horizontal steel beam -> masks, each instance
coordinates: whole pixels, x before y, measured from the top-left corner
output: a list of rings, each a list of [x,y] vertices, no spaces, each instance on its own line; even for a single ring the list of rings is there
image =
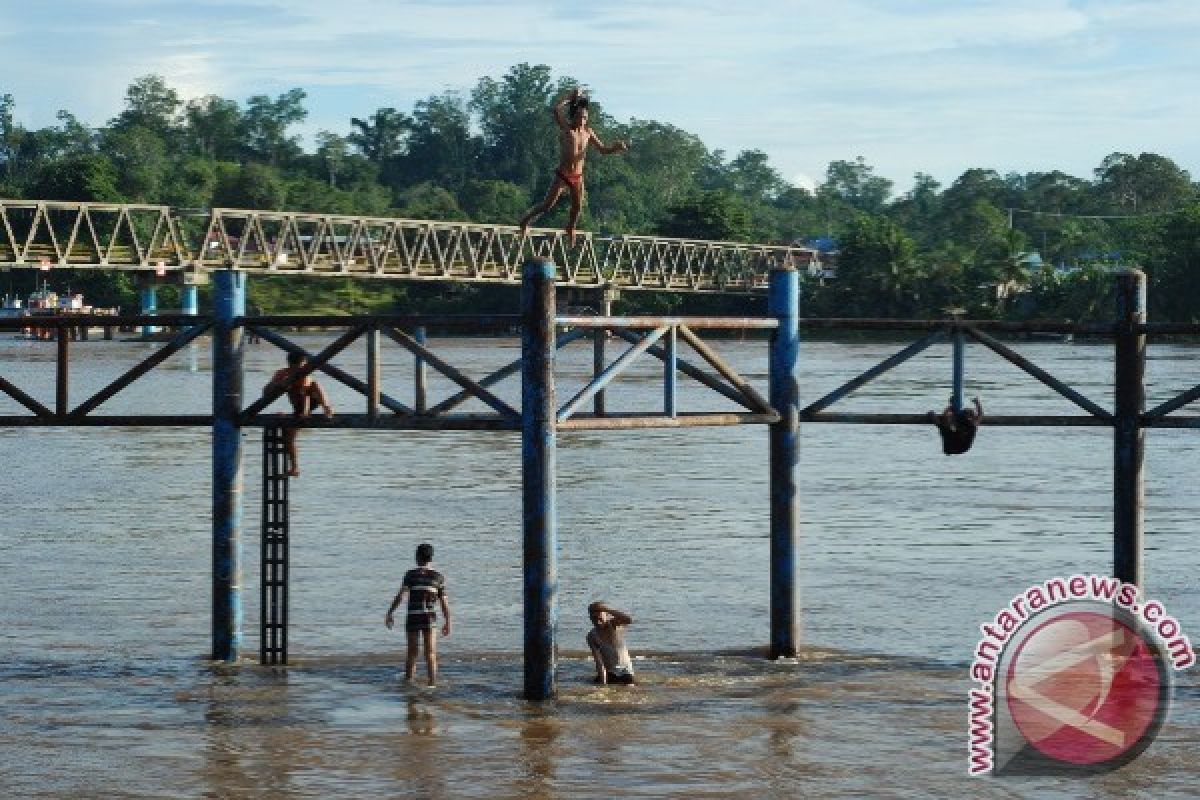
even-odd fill
[[[729,412],[707,413],[703,412],[677,413],[674,417],[660,414],[624,413],[607,413],[599,417],[587,414],[575,416],[556,425],[559,431],[580,430],[608,430],[660,428],[709,427],[755,424],[771,424],[779,420],[778,414]]]
[[[989,415],[984,418],[981,428],[996,427],[1112,427],[1111,421],[1091,416],[1069,415]],[[928,414],[880,413],[851,413],[822,412],[800,416],[803,423],[825,423],[891,425],[934,425]]]
[[[703,317],[622,316],[589,316],[573,315],[556,317],[556,324],[561,327],[598,328],[623,328],[630,329],[686,326],[695,329],[774,329],[778,327],[778,321],[770,318]]]

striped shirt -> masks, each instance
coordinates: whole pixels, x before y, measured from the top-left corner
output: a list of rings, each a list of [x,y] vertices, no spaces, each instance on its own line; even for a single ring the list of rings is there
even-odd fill
[[[407,612],[410,617],[416,616],[425,618],[431,622],[435,619],[438,601],[443,595],[445,588],[445,580],[442,574],[428,567],[417,567],[406,572],[402,586],[410,591]]]

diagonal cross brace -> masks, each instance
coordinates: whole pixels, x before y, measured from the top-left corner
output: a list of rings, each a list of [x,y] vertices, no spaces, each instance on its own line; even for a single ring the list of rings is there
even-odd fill
[[[518,358],[478,381],[478,385],[485,388],[489,387],[520,371],[523,363],[523,358]],[[473,396],[470,391],[465,389],[428,409],[427,415],[436,416],[451,410],[469,399]],[[556,338],[555,349],[560,349],[573,342],[588,335],[589,331],[576,329],[560,335]]]
[[[1065,384],[992,337],[969,325],[962,326],[965,332],[1003,358],[1029,374],[1064,397],[1095,416],[1110,422],[1114,420],[1114,415]]]
[[[55,417],[55,413],[26,393],[2,377],[0,377],[0,391],[9,396],[41,418],[51,419]]]
[[[72,419],[78,419],[85,416],[131,384],[212,327],[212,322],[205,322],[185,330],[150,356],[139,363],[81,404],[67,415]]]
[[[255,326],[246,326],[247,330],[255,334],[284,351],[302,353],[311,360],[313,355],[303,348],[275,332]],[[369,388],[366,383],[332,364],[323,364],[318,369],[344,385],[364,395],[369,394]],[[401,402],[382,392],[379,395],[379,403],[398,415],[409,415],[413,413],[412,409]]]
[[[1188,405],[1198,399],[1200,399],[1200,386],[1196,386],[1183,392],[1174,398],[1144,413],[1143,418],[1147,420],[1152,420],[1161,418]]]
[[[760,413],[770,414],[775,413],[767,400],[744,378],[727,364],[693,332],[686,326],[680,325],[678,329],[679,334],[691,347],[698,354],[715,369],[724,378],[751,402],[751,409]]]
[[[700,368],[682,359],[677,359],[676,363],[678,371],[688,376],[745,408],[758,412],[758,408],[749,400],[732,387],[722,382]],[[612,334],[634,344],[640,341],[640,337],[630,331],[620,328],[612,330]],[[654,345],[647,352],[665,363],[668,357],[666,349],[660,345]]]
[[[802,409],[800,413],[802,417],[817,413],[843,399],[851,393],[871,381],[922,352],[933,344],[944,338],[946,330],[940,329],[934,331],[854,378]]]
[[[669,327],[663,326],[650,331],[585,386],[557,412],[557,422],[564,422],[585,402],[610,383],[630,365],[635,358],[647,350],[668,332]]]
[[[394,341],[417,356],[468,392],[504,416],[515,419],[520,419],[520,413],[482,386],[471,379],[405,333],[390,327],[382,327],[381,331]]]
[[[361,325],[352,328],[333,342],[293,374],[288,383],[268,384],[261,398],[253,403],[240,414],[240,419],[244,422],[260,412],[286,393],[291,383],[308,376],[318,369],[351,344],[369,328]]]

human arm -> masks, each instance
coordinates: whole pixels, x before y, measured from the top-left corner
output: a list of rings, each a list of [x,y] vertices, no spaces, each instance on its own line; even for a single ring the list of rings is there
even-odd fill
[[[579,89],[575,88],[568,92],[562,93],[554,104],[552,110],[556,123],[560,129],[567,130],[570,126],[570,122],[565,113],[566,106],[576,98],[580,93]]]
[[[311,398],[314,404],[320,407],[327,416],[333,416],[334,412],[333,408],[329,401],[327,396],[322,387],[315,381],[310,380],[308,386]]]
[[[605,155],[622,152],[626,152],[629,148],[628,143],[622,140],[615,140],[611,146],[604,145],[599,139],[592,129],[589,136],[589,143],[601,153]]]
[[[606,605],[602,605],[599,610],[609,615],[607,622],[608,625],[617,626],[629,625],[633,623],[632,618],[624,612],[618,610]]]
[[[388,629],[392,629],[394,625],[394,612],[401,604],[408,591],[407,586],[403,586],[395,596],[392,603],[387,612],[385,618],[385,624]]]
[[[441,634],[444,637],[449,637],[451,630],[450,610],[444,588],[439,595],[439,599],[444,621]]]

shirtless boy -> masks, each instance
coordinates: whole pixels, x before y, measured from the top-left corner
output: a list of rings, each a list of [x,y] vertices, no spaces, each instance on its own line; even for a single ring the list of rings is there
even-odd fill
[[[543,201],[530,209],[520,221],[522,232],[526,231],[532,222],[555,207],[563,191],[569,191],[571,204],[566,230],[571,247],[575,244],[577,222],[582,206],[584,191],[583,169],[588,147],[593,146],[603,155],[628,151],[628,143],[616,140],[611,146],[604,145],[589,126],[588,98],[577,87],[558,98],[553,107],[553,114],[559,130],[560,156],[554,179]]]
[[[307,359],[304,353],[288,352],[288,367],[276,371],[266,388],[270,389],[276,386],[287,385],[287,396],[293,407],[293,414],[298,417],[309,416],[314,408],[320,407],[327,416],[332,416],[334,412],[321,386],[308,375],[298,380],[292,377],[303,367]],[[299,475],[296,442],[299,428],[284,428],[284,439],[286,450],[287,475],[294,477]]]
[[[635,683],[632,661],[625,643],[624,628],[634,622],[630,616],[609,606],[600,600],[588,605],[588,613],[594,627],[587,635],[586,640],[594,659],[597,673],[594,682],[601,685],[614,684],[630,685]]]

